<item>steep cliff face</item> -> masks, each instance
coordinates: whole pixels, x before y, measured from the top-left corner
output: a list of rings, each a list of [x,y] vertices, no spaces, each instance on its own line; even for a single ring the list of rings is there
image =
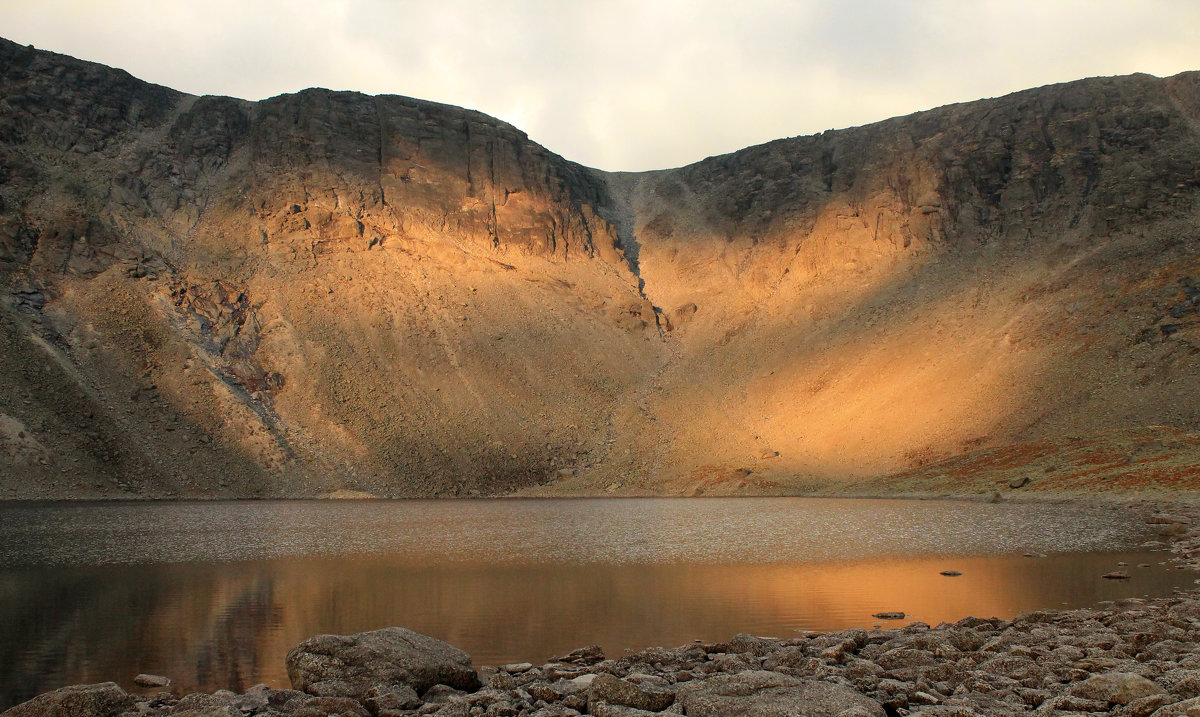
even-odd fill
[[[550,482],[556,490],[703,492],[786,490],[906,469],[967,451],[1073,432],[1167,424],[1186,431],[1200,426],[1200,233],[1200,75],[1109,78],[1055,86],[815,136],[782,140],[674,170],[636,174],[596,173],[551,154],[513,127],[479,113],[407,98],[312,90],[258,102],[184,95],[100,66],[0,41],[0,278],[8,301],[0,317],[0,497],[115,495],[311,495],[343,490],[389,495],[490,495]]]

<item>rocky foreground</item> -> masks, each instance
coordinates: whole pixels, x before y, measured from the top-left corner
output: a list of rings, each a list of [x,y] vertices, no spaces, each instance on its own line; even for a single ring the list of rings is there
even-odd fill
[[[3,713],[2,717],[40,717],[44,715],[234,717],[253,715],[399,717],[403,715],[572,717],[581,714],[621,717],[656,714],[700,716],[861,717],[893,715],[1113,715],[1173,717],[1200,715],[1200,591],[1152,600],[1128,599],[1102,609],[1032,612],[1010,621],[969,617],[951,624],[912,623],[902,628],[811,633],[784,640],[740,634],[723,643],[694,643],[671,649],[653,647],[611,660],[593,645],[538,665],[526,663],[476,669],[467,653],[441,641],[399,627],[348,636],[322,635],[307,639],[287,655],[292,690],[257,686],[241,694],[228,691],[180,696],[169,691],[132,696],[114,683],[70,687],[44,694]],[[1148,519],[1162,526],[1181,568],[1200,568],[1200,529],[1192,528],[1194,516],[1157,514]],[[139,684],[169,686],[167,679],[139,675]]]

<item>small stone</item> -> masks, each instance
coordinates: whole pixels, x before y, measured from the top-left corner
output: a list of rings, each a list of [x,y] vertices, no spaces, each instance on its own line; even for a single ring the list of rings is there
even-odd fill
[[[907,616],[905,612],[881,612],[871,615],[875,618],[882,620],[904,620]]]
[[[582,675],[567,681],[574,687],[580,689],[586,689],[591,686],[597,675],[590,673]]]
[[[137,685],[144,687],[168,687],[171,683],[170,679],[164,676],[143,673],[135,676],[133,681]]]
[[[293,717],[329,717],[335,715],[339,717],[371,717],[371,713],[355,699],[347,697],[310,697],[296,711],[292,713]]]
[[[500,669],[511,674],[521,673],[532,669],[533,665],[527,662],[521,663],[514,663],[501,666]]]
[[[387,687],[376,687],[366,693],[362,701],[372,714],[377,714],[383,710],[401,710],[418,708],[424,703],[413,689],[405,684]]]
[[[918,691],[909,695],[908,700],[909,704],[920,705],[936,705],[941,701],[936,697],[923,691]]]
[[[1122,571],[1112,571],[1101,576],[1105,579],[1116,580],[1125,580],[1130,579],[1130,575],[1126,572]]]
[[[1165,705],[1178,701],[1178,697],[1163,693],[1138,699],[1131,702],[1126,706],[1126,710],[1130,717],[1149,717],[1157,710]]]
[[[946,570],[940,572],[940,575],[950,577],[954,577],[961,576],[962,572],[955,570]]]
[[[1012,479],[1008,484],[1011,489],[1019,489],[1025,486],[1030,483],[1030,478],[1026,476],[1023,476]]]
[[[606,658],[601,647],[597,645],[592,645],[586,647],[577,649],[563,656],[555,657],[551,658],[552,661],[589,666],[601,662]]]

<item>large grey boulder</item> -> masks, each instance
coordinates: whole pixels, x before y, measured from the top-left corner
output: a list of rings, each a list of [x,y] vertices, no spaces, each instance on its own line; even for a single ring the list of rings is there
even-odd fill
[[[421,694],[437,683],[472,692],[481,686],[468,653],[439,640],[404,628],[392,627],[348,636],[320,635],[307,639],[288,653],[286,663],[288,675],[294,688],[318,696],[364,698],[373,688],[406,685]]]
[[[115,717],[132,706],[133,699],[113,681],[99,684],[69,686],[40,695],[7,710],[0,717],[58,717],[68,715],[72,717]]]
[[[731,675],[719,675],[705,680],[684,684],[678,688],[676,698],[689,717],[838,717],[845,714],[867,717],[884,717],[885,713],[881,705],[847,687],[825,682],[799,679],[769,671],[745,671]]]

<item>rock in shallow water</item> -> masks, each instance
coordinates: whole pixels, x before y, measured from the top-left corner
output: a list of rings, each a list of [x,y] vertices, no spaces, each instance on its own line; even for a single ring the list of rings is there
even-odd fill
[[[137,675],[134,679],[135,684],[142,687],[166,687],[170,685],[170,679],[164,676],[143,673]]]
[[[392,627],[348,636],[320,635],[306,640],[289,652],[286,658],[288,676],[295,688],[317,696],[362,698],[374,688],[407,685],[420,694],[438,683],[469,691],[478,689],[480,684],[469,654],[442,641],[402,628]]]

